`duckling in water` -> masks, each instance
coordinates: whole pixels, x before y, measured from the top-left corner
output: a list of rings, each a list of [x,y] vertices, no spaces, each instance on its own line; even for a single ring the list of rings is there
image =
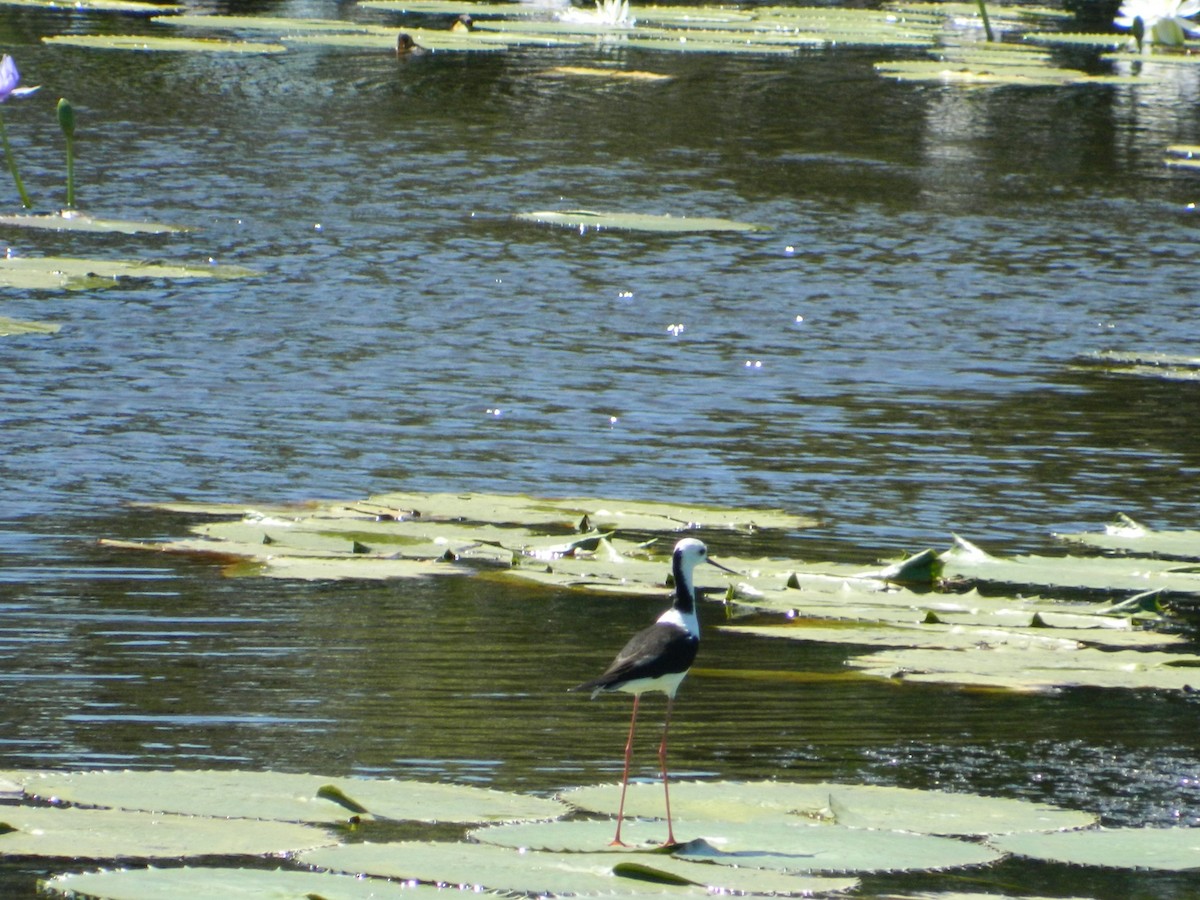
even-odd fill
[[[464,13],[459,15],[455,22],[451,27],[451,31],[456,32],[469,32],[473,30],[473,20],[469,14]]]
[[[418,55],[426,52],[427,49],[417,44],[409,34],[405,32],[398,33],[395,55],[399,56]]]

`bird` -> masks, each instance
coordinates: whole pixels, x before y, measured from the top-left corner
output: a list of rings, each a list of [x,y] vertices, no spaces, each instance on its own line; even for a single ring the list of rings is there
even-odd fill
[[[423,54],[426,52],[426,48],[416,43],[410,34],[406,32],[400,32],[397,37],[397,41],[395,50],[397,57]]]
[[[606,692],[622,692],[634,695],[628,738],[625,749],[621,795],[613,846],[626,846],[620,838],[640,696],[647,691],[662,691],[668,698],[662,738],[658,753],[663,782],[668,834],[666,845],[675,845],[670,806],[667,759],[667,740],[674,698],[680,684],[690,669],[698,651],[700,634],[697,612],[697,596],[693,578],[695,567],[704,561],[732,573],[732,570],[709,558],[705,544],[697,539],[685,538],[677,543],[672,553],[673,603],[652,625],[633,635],[602,675],[568,689],[572,691],[591,691],[592,698]]]

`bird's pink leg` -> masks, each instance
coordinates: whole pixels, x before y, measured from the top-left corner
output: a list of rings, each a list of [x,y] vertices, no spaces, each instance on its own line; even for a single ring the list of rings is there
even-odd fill
[[[625,752],[622,786],[615,837],[610,846],[626,846],[621,839],[621,827],[623,820],[623,812],[630,770],[631,760],[640,695],[634,693],[630,727]]]
[[[673,831],[669,794],[667,760],[667,740],[673,702],[673,698],[668,697],[666,715],[664,724],[663,735],[659,750],[659,759],[662,773],[666,811],[668,823],[668,837],[665,845],[674,845],[676,842]]]

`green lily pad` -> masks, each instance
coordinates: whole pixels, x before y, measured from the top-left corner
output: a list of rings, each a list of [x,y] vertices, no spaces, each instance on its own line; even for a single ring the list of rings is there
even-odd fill
[[[1079,544],[1110,552],[1117,552],[1134,556],[1200,561],[1200,530],[1154,531],[1121,513],[1115,522],[1106,527],[1103,533],[1055,533],[1055,537],[1068,543]]]
[[[427,893],[431,896],[437,889],[424,886],[394,883],[376,879],[364,879],[330,873],[221,867],[190,867],[126,869],[56,875],[40,882],[39,887],[42,891],[72,898],[96,898],[100,900],[162,900],[169,897],[191,900],[232,900],[239,897],[268,897],[278,900],[413,900]]]
[[[540,211],[515,214],[514,219],[577,229],[582,232],[590,229],[601,230],[605,229],[670,233],[679,233],[725,231],[743,232],[764,230],[763,226],[717,218],[621,213],[605,213],[583,210],[566,210],[562,211]]]
[[[42,37],[43,43],[92,49],[119,50],[149,52],[194,52],[213,53],[266,54],[284,52],[287,48],[281,44],[240,41],[227,41],[214,39],[140,35],[118,35],[61,34]]]
[[[30,796],[92,806],[203,816],[334,823],[349,818],[345,798],[349,798],[374,818],[411,821],[477,823],[553,818],[563,814],[566,808],[557,801],[467,786],[402,780],[332,778],[317,775],[242,771],[118,771],[62,772],[13,770],[0,775],[21,784]]]
[[[471,32],[434,31],[425,29],[404,29],[406,33],[423,49],[433,52],[493,52],[505,50],[508,44],[513,42],[508,35]],[[395,51],[399,29],[392,29],[387,31],[373,31],[365,33],[312,32],[285,36],[284,40],[289,44]]]
[[[263,16],[210,14],[179,14],[152,18],[153,23],[181,27],[233,30],[262,31],[280,35],[313,31],[358,32],[381,30],[374,26],[341,20]]]
[[[0,315],[0,337],[23,334],[40,334],[45,335],[57,333],[62,326],[56,323],[17,320]]]
[[[672,789],[672,810],[677,821],[676,833],[683,839],[686,831],[678,822],[685,822],[702,832],[712,824],[805,824],[815,822],[857,829],[896,830],[942,836],[971,836],[1031,831],[1042,832],[1085,827],[1095,823],[1095,816],[1040,803],[967,794],[867,785],[764,781],[756,782],[682,782]],[[560,795],[568,804],[590,812],[615,815],[619,799],[619,785],[598,785],[569,790]],[[660,784],[636,783],[628,787],[625,810],[628,816],[662,816],[662,789]],[[771,832],[752,839],[739,837],[738,841],[759,850],[781,847]],[[536,834],[540,829],[491,831],[483,828],[478,834]],[[541,829],[544,834],[567,833],[558,829]],[[783,831],[785,839],[793,832]]]
[[[804,878],[735,871],[723,874],[714,866],[690,864],[659,855],[612,849],[597,853],[557,853],[519,850],[479,843],[400,842],[354,844],[302,854],[301,863],[347,873],[416,880],[434,884],[532,894],[601,894],[618,896],[643,894],[649,891],[671,895],[707,896],[710,883],[720,892],[765,890],[786,895],[851,889],[857,882],[852,878]],[[605,827],[611,841],[611,825],[599,823]],[[630,823],[631,835],[637,824]]]
[[[1092,368],[1098,365],[1111,374],[1156,378],[1171,381],[1194,381],[1200,378],[1200,357],[1188,355],[1146,352],[1102,351],[1080,359],[1081,367]],[[1171,155],[1167,162],[1177,165],[1191,165],[1193,155],[1200,155],[1200,148],[1189,145],[1173,145],[1167,148]]]
[[[173,10],[184,9],[182,5],[145,2],[138,0],[0,0],[0,5],[11,6],[34,7],[47,10],[60,10],[74,14],[82,12],[99,12],[156,15]]]
[[[53,290],[57,289],[78,290],[111,287],[126,279],[171,280],[221,279],[248,277],[258,273],[243,267],[223,265],[197,266],[159,264],[130,261],[59,257],[11,257],[0,257],[0,286],[36,290]]]
[[[467,12],[474,18],[488,16],[533,16],[544,15],[544,10],[540,10],[536,5],[517,2],[500,3],[472,2],[472,0],[359,0],[356,6],[402,13],[435,14],[444,14],[448,16],[457,16]]]
[[[805,874],[840,872],[847,874],[944,869],[995,862],[999,855],[980,844],[923,834],[871,828],[849,828],[835,824],[815,824],[796,817],[733,823],[716,820],[687,820],[677,816],[674,828],[677,838],[685,842],[673,851],[677,858],[715,864]],[[558,822],[554,828],[522,827],[483,828],[472,833],[476,839],[515,848],[549,846],[577,853],[599,850],[612,840],[613,822],[594,821]],[[657,840],[662,840],[664,824],[659,823]]]
[[[50,807],[7,806],[0,809],[0,823],[13,831],[0,831],[0,858],[7,856],[63,857],[81,859],[140,858],[144,859],[179,858],[213,855],[266,855],[287,853],[335,844],[337,840],[318,827],[282,822],[234,822],[215,818],[115,810],[61,809]]]
[[[914,682],[951,684],[1025,691],[1046,691],[1069,687],[1091,687],[1187,691],[1200,684],[1200,655],[1137,650],[1113,651],[1082,647],[1060,650],[1039,646],[1019,646],[1003,644],[980,650],[898,649],[882,651],[849,659],[847,663],[873,676]]]
[[[955,536],[953,547],[942,555],[945,577],[971,579],[981,582],[1039,588],[1110,593],[1117,592],[1137,593],[1160,589],[1186,594],[1200,594],[1200,567],[1149,559],[1110,557],[1052,557],[1027,555],[1005,558],[992,556],[963,538]]]
[[[1159,871],[1193,871],[1200,868],[1200,828],[1108,828],[1048,835],[1009,835],[992,839],[990,843],[1002,851],[1025,857],[1065,864]]]
[[[192,229],[181,226],[121,220],[99,219],[74,210],[64,210],[58,213],[45,215],[0,215],[0,224],[16,227],[62,231],[71,231],[101,233],[139,234],[157,234],[185,232]]]

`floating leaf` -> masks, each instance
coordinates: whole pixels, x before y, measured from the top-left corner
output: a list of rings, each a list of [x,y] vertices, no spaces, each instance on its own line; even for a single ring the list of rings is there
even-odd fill
[[[49,44],[95,49],[126,50],[152,52],[187,52],[261,54],[284,52],[287,48],[280,44],[239,41],[226,41],[213,39],[139,35],[118,35],[61,34],[42,37],[43,41]]]
[[[22,334],[41,334],[45,335],[57,333],[61,328],[61,324],[35,321],[24,321],[0,316],[0,336],[8,336]]]
[[[1003,558],[992,556],[963,538],[955,536],[953,547],[942,555],[946,577],[966,578],[984,582],[1032,587],[1101,592],[1140,592],[1163,589],[1190,594],[1200,594],[1200,568],[1150,559],[1102,557],[1064,557],[1022,556]]]
[[[675,817],[675,834],[686,841],[674,850],[675,858],[732,867],[794,873],[867,873],[950,868],[993,862],[998,856],[980,845],[939,837],[889,830],[855,828],[802,821],[796,817],[778,817],[731,824],[717,819],[698,821]],[[500,826],[471,832],[477,840],[514,848],[540,848],[577,853],[600,852],[612,840],[613,822],[591,820],[554,823],[553,827],[533,826]],[[644,823],[636,821],[625,824],[643,826],[621,834],[630,841],[652,830],[660,841],[666,824],[659,822],[654,829],[647,829]],[[671,873],[694,880],[705,873],[692,876],[677,870]],[[715,875],[705,881],[723,887]]]
[[[18,781],[31,796],[85,805],[193,815],[309,822],[341,822],[348,818],[344,797],[367,809],[374,818],[431,822],[481,823],[558,817],[566,809],[557,801],[468,786],[400,780],[341,778],[275,772],[174,770],[170,771],[104,771],[82,772],[14,771],[0,773],[0,777]]]
[[[1103,351],[1081,359],[1081,363],[1098,364],[1111,374],[1157,378],[1172,381],[1192,381],[1200,379],[1200,357],[1180,354]],[[1175,149],[1180,153],[1191,152],[1189,147],[1177,145]],[[1181,157],[1177,157],[1177,164],[1186,161]]]
[[[98,219],[74,210],[64,210],[58,213],[45,215],[0,215],[0,225],[59,231],[71,231],[105,233],[136,234],[144,233],[157,234],[185,232],[191,230],[186,227],[152,223],[118,220]]]
[[[0,856],[34,856],[85,859],[144,858],[178,858],[212,855],[258,855],[279,854],[335,844],[336,840],[323,830],[309,826],[282,822],[244,821],[239,823],[215,818],[115,810],[65,809],[46,807],[8,806],[0,809],[0,822],[15,830],[0,834]]]
[[[955,650],[917,649],[886,650],[848,660],[848,664],[875,676],[924,683],[940,683],[1030,691],[1040,691],[1079,686],[1134,689],[1189,690],[1200,684],[1200,656],[1190,654],[1129,650],[1111,651],[1080,647],[1062,650],[1038,646],[1018,646],[1004,644],[990,647]]]
[[[106,900],[161,900],[165,898],[186,898],[190,900],[230,900],[237,897],[268,897],[280,900],[417,900],[427,892],[431,897],[436,889],[423,886],[393,883],[376,879],[367,880],[330,873],[219,867],[185,867],[149,868],[63,874],[44,880],[38,885],[43,891],[73,898],[102,898]]]
[[[1055,537],[1066,542],[1080,544],[1111,552],[1119,552],[1127,555],[1200,561],[1200,530],[1153,531],[1121,513],[1114,523],[1106,527],[1104,533],[1056,533]]]
[[[58,257],[0,257],[0,286],[37,290],[66,289],[75,290],[111,287],[126,279],[155,279],[185,280],[247,277],[257,273],[243,267],[215,265],[203,266],[172,265],[127,261]]]
[[[343,20],[265,16],[207,14],[182,14],[180,15],[158,16],[151,20],[155,23],[180,27],[203,28],[211,29],[264,31],[279,35],[316,31],[345,32],[360,32],[385,31],[376,27]]]
[[[11,6],[34,7],[47,10],[60,10],[73,14],[84,12],[99,12],[156,15],[173,10],[184,9],[182,5],[145,2],[138,0],[0,0],[0,6]]]
[[[992,845],[1005,852],[1036,859],[1065,864],[1124,868],[1140,870],[1185,871],[1200,869],[1200,828],[1112,828],[1081,831],[1049,835],[1010,835],[992,839]]]
[[[764,230],[762,226],[718,218],[622,213],[605,213],[582,210],[567,210],[563,211],[540,211],[517,214],[513,217],[519,220],[579,229],[584,232],[589,229],[602,230],[606,229],[674,233],[722,231],[735,231],[739,232]]]
[[[674,77],[666,74],[644,71],[620,69],[607,67],[557,66],[546,70],[541,74],[553,76],[572,76],[591,77],[615,80],[646,81],[659,81],[670,80]]]
[[[756,782],[684,782],[672,790],[672,811],[677,819],[703,831],[709,823],[743,824],[757,822],[790,824],[820,822],[851,828],[900,830],[941,836],[954,835],[963,836],[1081,828],[1094,823],[1095,816],[1028,801],[963,794],[868,785],[764,781]],[[613,785],[599,785],[568,790],[560,796],[572,805],[590,812],[616,815],[620,787]],[[625,812],[631,816],[662,816],[662,790],[659,784],[639,783],[629,785]],[[492,831],[485,828],[479,835],[534,834],[540,829]],[[766,832],[759,850],[780,846]],[[566,834],[565,829],[542,829],[543,834]]]
[[[690,865],[651,854],[618,850],[599,853],[555,853],[518,850],[486,844],[399,842],[354,844],[302,854],[301,861],[308,865],[356,874],[418,880],[429,883],[527,893],[633,895],[646,893],[648,879],[658,876],[652,890],[669,894],[707,896],[707,883],[728,891],[754,890],[756,885],[779,893],[798,894],[851,889],[855,879],[783,878],[735,871],[723,875],[710,866]],[[677,886],[670,883],[682,879],[693,883],[695,887]],[[598,822],[605,827],[611,841],[611,826]]]

